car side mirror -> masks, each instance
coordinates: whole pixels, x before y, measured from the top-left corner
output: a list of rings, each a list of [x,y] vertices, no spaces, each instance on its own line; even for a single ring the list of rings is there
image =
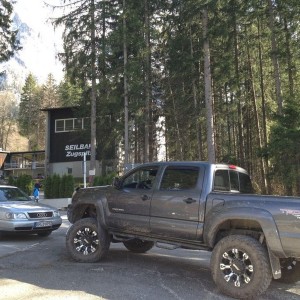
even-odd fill
[[[118,177],[114,177],[113,180],[112,184],[116,189],[120,189],[121,187],[121,181]]]

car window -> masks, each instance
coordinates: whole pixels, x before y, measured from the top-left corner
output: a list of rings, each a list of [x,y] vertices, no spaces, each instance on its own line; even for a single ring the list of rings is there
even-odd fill
[[[0,187],[0,202],[15,201],[30,201],[31,199],[23,192],[20,189],[16,188],[4,187]]]
[[[153,186],[156,176],[158,168],[157,167],[151,168],[145,168],[139,169],[134,172],[130,174],[124,179],[122,184],[122,188],[145,189],[151,189]]]
[[[198,178],[199,174],[199,168],[195,167],[168,167],[165,171],[161,182],[160,189],[161,190],[187,190],[196,188]]]

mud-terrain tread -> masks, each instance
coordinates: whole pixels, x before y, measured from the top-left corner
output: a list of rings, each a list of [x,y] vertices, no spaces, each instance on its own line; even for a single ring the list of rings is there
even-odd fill
[[[223,293],[234,298],[245,299],[253,299],[258,297],[258,296],[266,291],[270,284],[272,279],[272,274],[267,249],[260,244],[257,240],[249,236],[239,235],[233,235],[225,237],[219,241],[212,252],[211,261],[211,270],[213,279],[216,284]],[[252,275],[253,277],[251,281],[243,287],[235,287],[232,283],[230,284],[225,281],[224,276],[220,269],[220,263],[223,253],[234,248],[236,248],[248,254],[252,263],[254,270]]]
[[[101,227],[97,227],[97,220],[94,218],[85,218],[79,220],[72,225],[68,230],[66,238],[66,247],[69,254],[74,260],[78,262],[89,263],[97,262],[103,258],[107,253],[109,249],[110,245],[110,239],[108,234],[106,230]],[[84,254],[76,250],[74,243],[74,238],[78,230],[85,227],[89,227],[98,233],[99,244],[96,251],[87,255]]]

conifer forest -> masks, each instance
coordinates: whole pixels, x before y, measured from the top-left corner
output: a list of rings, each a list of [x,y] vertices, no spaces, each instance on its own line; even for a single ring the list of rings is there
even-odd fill
[[[65,79],[57,85],[51,79],[42,87],[38,86],[31,74],[27,79],[21,97],[18,120],[21,133],[32,137],[32,148],[43,147],[34,141],[34,130],[43,122],[28,116],[28,103],[35,100],[35,110],[47,106],[80,106],[80,113],[90,116],[92,147],[99,148],[100,159],[108,159],[122,149],[124,163],[138,163],[158,160],[159,145],[165,148],[165,160],[204,160],[236,164],[248,170],[254,182],[256,192],[270,194],[300,195],[300,4],[298,0],[80,0],[64,0],[59,7],[53,7],[61,15],[52,21],[54,26],[63,26],[63,52],[59,54],[65,68]]]

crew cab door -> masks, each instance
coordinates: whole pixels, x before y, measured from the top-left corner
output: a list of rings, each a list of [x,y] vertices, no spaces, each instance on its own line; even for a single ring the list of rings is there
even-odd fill
[[[146,167],[141,167],[134,170],[124,177],[122,179],[118,188],[108,200],[110,215],[108,219],[108,225],[121,231],[130,232],[134,231],[142,233],[146,233],[150,231],[150,226],[149,222],[150,218],[150,207],[156,175],[158,168],[157,166],[148,166]]]
[[[164,171],[158,189],[153,194],[151,206],[151,218],[150,220],[151,234],[167,237],[182,239],[196,239],[200,211],[204,211],[205,202],[200,205],[201,191],[203,176],[203,172],[201,167],[187,166],[167,166]]]

